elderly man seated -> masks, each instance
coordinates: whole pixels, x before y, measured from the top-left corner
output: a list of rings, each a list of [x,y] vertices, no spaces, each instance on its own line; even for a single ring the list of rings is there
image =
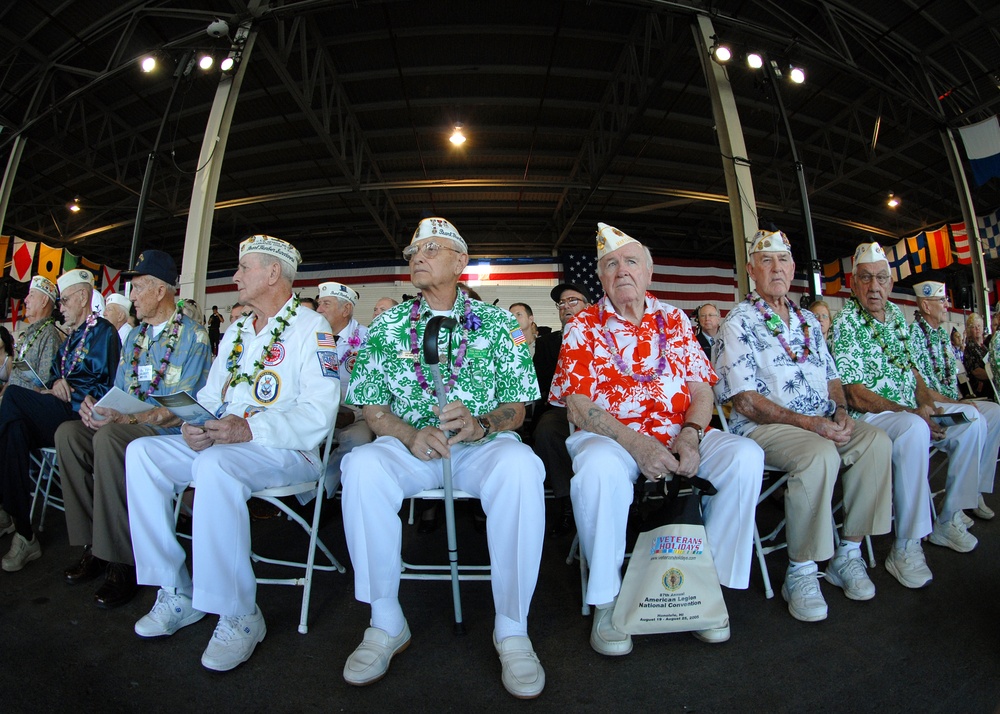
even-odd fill
[[[853,600],[869,600],[876,594],[859,549],[864,536],[889,532],[891,521],[891,441],[883,431],[863,422],[855,422],[848,414],[842,385],[816,318],[787,297],[796,268],[787,237],[781,232],[758,231],[751,244],[746,271],[757,288],[729,313],[715,339],[713,361],[720,378],[714,389],[720,403],[731,402],[734,409],[730,424],[733,432],[750,438],[764,449],[766,462],[789,475],[784,503],[789,564],[781,591],[792,617],[807,623],[827,618],[827,606],[819,587],[817,562],[832,558],[824,576]],[[842,543],[834,552],[831,505],[834,487],[841,466],[846,467],[842,479],[845,513]]]
[[[85,397],[100,398],[111,388],[119,359],[121,343],[112,323],[91,313],[94,276],[86,269],[73,269],[58,279],[62,313],[70,334],[57,353],[51,366],[56,378],[51,387],[40,392],[16,385],[7,387],[0,404],[0,483],[4,507],[9,511],[16,529],[9,552],[2,559],[2,569],[9,572],[21,570],[25,564],[41,557],[41,547],[34,535],[30,521],[31,490],[29,476],[29,452],[33,449],[53,446],[56,429],[64,422],[79,419],[78,412]],[[42,374],[49,374],[49,366],[44,366]]]
[[[357,447],[343,459],[343,505],[345,532],[355,572],[355,598],[371,604],[371,625],[346,663],[342,674],[349,684],[363,687],[384,677],[394,656],[410,645],[410,629],[399,603],[401,524],[398,512],[405,497],[443,484],[443,458],[451,459],[455,487],[479,497],[488,518],[486,526],[492,573],[491,581],[496,612],[492,642],[501,660],[503,686],[516,698],[534,698],[542,693],[546,678],[527,633],[527,616],[538,573],[544,531],[542,462],[513,433],[524,418],[524,403],[538,398],[536,378],[521,330],[508,312],[472,299],[457,284],[468,262],[468,246],[452,223],[440,218],[422,218],[403,257],[409,261],[412,284],[421,291],[416,298],[386,311],[372,323],[367,346],[362,349],[353,373],[348,401],[363,406],[364,417],[378,438],[373,443]],[[447,404],[441,411],[420,346],[430,318],[436,315],[453,317],[458,324],[450,333],[441,334],[441,371],[444,376]]]
[[[123,346],[132,327],[128,322],[129,312],[131,308],[131,301],[123,295],[114,293],[106,297],[106,304],[104,314],[105,319],[109,320],[118,332],[121,341]]]
[[[217,416],[200,426],[184,423],[180,435],[148,436],[130,442],[126,454],[128,507],[138,582],[160,586],[154,607],[134,625],[139,637],[168,636],[213,612],[221,616],[201,660],[203,667],[218,671],[229,671],[248,659],[267,632],[263,616],[256,602],[256,581],[250,557],[250,520],[246,503],[253,491],[317,479],[321,465],[318,447],[331,430],[340,396],[340,384],[330,350],[322,341],[329,328],[323,316],[301,307],[291,290],[301,255],[289,242],[258,234],[240,243],[239,268],[234,275],[241,302],[253,311],[229,327],[220,344],[220,357],[212,365],[206,385],[198,393],[198,401]],[[189,484],[195,487],[192,534],[193,576],[187,572],[185,550],[176,539],[172,503]]]
[[[978,543],[963,524],[961,510],[977,506],[982,448],[977,412],[969,406],[948,404],[939,407],[914,365],[909,346],[909,333],[901,309],[887,300],[894,284],[885,254],[878,243],[861,244],[854,255],[853,295],[833,322],[834,355],[852,416],[884,430],[892,440],[893,499],[896,537],[885,564],[888,571],[905,587],[920,588],[930,583],[932,576],[919,541],[929,534],[931,542],[961,552],[971,551]],[[949,454],[945,499],[936,524],[931,524],[928,453],[931,442]],[[940,412],[972,412],[972,422],[942,428],[932,417]]]
[[[550,402],[567,406],[570,421],[580,428],[566,442],[575,473],[571,483],[571,496],[581,547],[590,565],[586,602],[596,606],[589,643],[600,655],[619,656],[632,652],[632,637],[614,628],[611,614],[620,589],[627,520],[635,483],[640,473],[652,482],[670,476],[699,476],[713,482],[719,493],[703,501],[705,526],[721,584],[735,589],[748,587],[755,508],[762,478],[763,452],[751,440],[707,428],[713,409],[712,385],[718,380],[684,313],[649,294],[653,263],[648,249],[618,229],[600,223],[597,237],[598,273],[606,296],[573,318],[565,328],[558,366],[551,386]],[[711,643],[729,640],[730,625],[694,633],[699,639]]]
[[[112,608],[127,604],[137,592],[137,587],[126,499],[125,456],[127,444],[143,436],[180,433],[180,420],[163,406],[130,415],[97,405],[93,396],[85,397],[79,411],[81,419],[61,424],[55,436],[65,501],[67,528],[71,545],[85,546],[81,560],[63,573],[68,584],[82,583],[104,574],[106,579],[93,597],[99,607]],[[142,401],[184,390],[194,393],[204,385],[212,361],[208,336],[204,327],[182,313],[176,300],[177,269],[172,258],[164,251],[148,250],[141,254],[133,270],[123,275],[132,281],[132,296],[141,326],[127,337],[115,379],[115,386]]]
[[[933,395],[936,404],[961,404],[957,378],[957,361],[951,348],[948,330],[943,324],[947,315],[947,303],[946,284],[935,281],[924,281],[913,286],[917,301],[917,311],[910,327],[910,351],[917,369]],[[1000,405],[994,402],[978,400],[964,403],[974,408],[979,415],[980,439],[983,450],[980,456],[979,490],[978,503],[973,512],[976,516],[988,520],[996,515],[985,502],[982,493],[992,493],[998,452],[1000,448]]]
[[[336,282],[323,282],[319,286],[318,312],[325,317],[332,330],[330,338],[335,346],[337,367],[341,384],[341,394],[346,394],[358,354],[367,341],[368,329],[354,318],[354,310],[360,295],[349,286]],[[339,480],[343,456],[359,445],[371,442],[374,435],[362,416],[362,410],[358,407],[342,403],[339,408],[336,420],[336,433],[337,447],[329,461],[329,473],[337,475],[337,479],[330,478],[327,482],[327,496],[332,497]]]

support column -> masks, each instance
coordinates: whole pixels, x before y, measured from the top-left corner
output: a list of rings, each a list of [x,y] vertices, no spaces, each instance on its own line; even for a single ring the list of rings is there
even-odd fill
[[[257,32],[247,21],[246,26],[248,30],[242,52],[242,58],[232,74],[221,79],[210,111],[198,160],[198,171],[195,176],[185,236],[179,295],[194,298],[200,305],[205,306],[205,289],[209,249],[211,242],[215,202],[233,114]],[[235,273],[236,255],[233,261]]]
[[[965,223],[969,240],[975,295],[976,310],[982,317],[986,326],[990,330],[989,300],[981,241],[979,236],[974,207],[966,176],[958,150],[953,130],[949,128],[941,132],[942,141],[955,184],[957,196]]]
[[[0,188],[0,234],[2,234],[6,215],[15,180],[16,175],[26,142],[25,136],[19,135],[13,141],[7,165]],[[0,264],[0,273],[4,266]],[[4,256],[0,256],[1,262]]]
[[[710,59],[710,49],[715,31],[710,19],[702,14],[696,17],[697,24],[693,29],[710,95],[727,188],[736,262],[736,276],[740,296],[750,291],[749,279],[746,272],[747,242],[757,230],[756,204],[749,161],[735,99],[725,70]]]

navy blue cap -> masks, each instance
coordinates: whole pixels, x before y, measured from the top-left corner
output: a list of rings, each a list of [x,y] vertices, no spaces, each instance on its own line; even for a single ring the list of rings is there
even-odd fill
[[[148,275],[159,279],[171,286],[175,286],[178,275],[176,265],[171,256],[164,251],[156,250],[147,250],[140,254],[137,263],[132,270],[123,272],[123,276],[128,279],[138,275]]]

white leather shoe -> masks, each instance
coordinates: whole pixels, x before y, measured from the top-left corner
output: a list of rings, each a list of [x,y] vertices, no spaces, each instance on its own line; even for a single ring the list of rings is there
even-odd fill
[[[507,638],[497,643],[495,630],[493,636],[493,643],[502,663],[502,682],[506,690],[515,697],[521,699],[533,699],[540,695],[545,685],[545,674],[529,638],[517,636]]]
[[[410,642],[411,634],[408,625],[404,620],[404,627],[397,637],[392,637],[386,632],[378,628],[370,627],[365,630],[363,641],[349,657],[344,667],[343,674],[346,683],[356,686],[365,686],[381,679],[387,672],[393,656],[406,649]]]
[[[595,608],[590,639],[590,643],[593,649],[600,654],[607,656],[623,656],[629,654],[633,648],[632,636],[615,628],[612,623],[612,617],[614,609],[614,604],[606,608]]]

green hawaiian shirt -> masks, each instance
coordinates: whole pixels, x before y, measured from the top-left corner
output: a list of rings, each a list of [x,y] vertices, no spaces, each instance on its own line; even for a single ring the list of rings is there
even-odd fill
[[[448,402],[462,400],[474,416],[490,412],[502,403],[531,402],[540,397],[535,371],[525,338],[513,316],[508,311],[471,299],[472,329],[464,329],[465,318],[464,299],[459,299],[450,314],[459,322],[459,328],[449,333],[442,329],[438,344],[442,378],[445,384]],[[359,352],[351,379],[346,401],[357,406],[388,404],[393,413],[418,429],[440,423],[431,408],[438,405],[433,389],[433,377],[422,355],[423,334],[428,320],[435,314],[421,297],[415,351],[411,346],[411,310],[415,301],[407,301],[384,312],[370,325],[367,344]],[[468,333],[467,350],[459,368],[457,363],[463,335]],[[414,352],[418,352],[425,388],[420,385],[414,363]],[[447,386],[457,367],[458,374],[455,383]]]
[[[959,399],[957,376],[957,361],[951,346],[949,333],[943,325],[934,329],[918,314],[909,329],[909,349],[916,367],[928,387],[951,399]]]
[[[884,322],[877,321],[852,297],[837,316],[832,326],[835,361],[843,385],[860,384],[883,398],[910,408],[916,408],[916,379],[913,369],[913,362],[909,349],[909,334],[902,311],[892,303],[886,303],[886,318]],[[851,409],[851,415],[856,418],[862,413]]]

